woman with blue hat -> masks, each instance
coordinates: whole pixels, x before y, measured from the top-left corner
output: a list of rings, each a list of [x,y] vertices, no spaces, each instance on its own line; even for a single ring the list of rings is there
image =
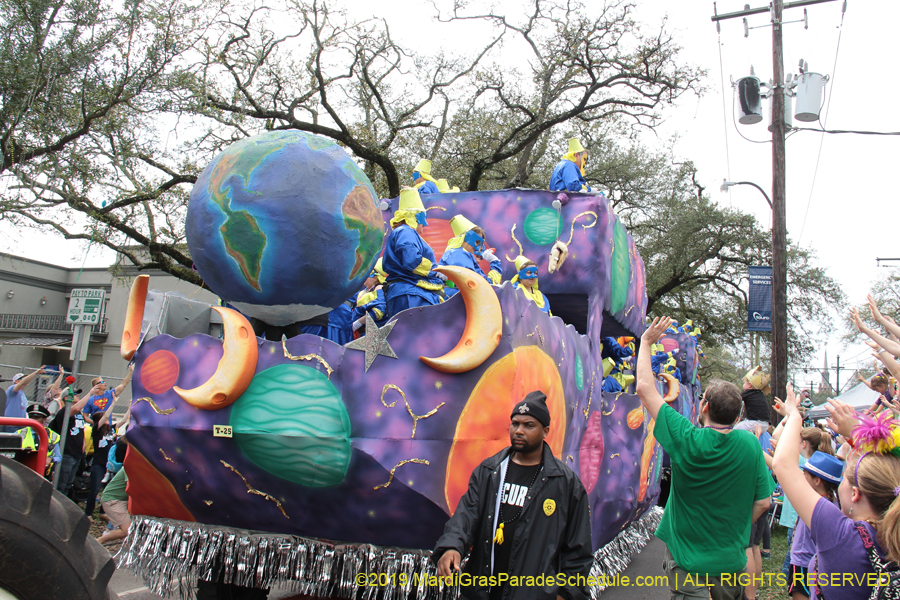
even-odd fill
[[[798,519],[790,551],[790,571],[788,577],[788,594],[795,600],[803,600],[810,597],[808,579],[809,566],[816,553],[816,547],[808,527],[803,521]],[[809,486],[821,496],[834,503],[837,497],[837,490],[840,483],[843,463],[832,454],[816,450],[800,468]]]

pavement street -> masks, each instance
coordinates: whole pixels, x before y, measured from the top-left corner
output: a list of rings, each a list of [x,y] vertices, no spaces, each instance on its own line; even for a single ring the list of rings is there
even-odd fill
[[[654,536],[641,552],[633,557],[629,567],[621,574],[629,578],[631,586],[611,586],[602,592],[602,600],[666,600],[669,596],[668,588],[664,586],[634,586],[637,577],[660,576],[664,574],[661,567],[665,548],[664,543]],[[150,592],[139,578],[134,576],[129,569],[116,569],[110,584],[121,600],[159,600],[160,596]],[[299,597],[289,593],[275,590],[269,596],[269,600],[289,600]]]

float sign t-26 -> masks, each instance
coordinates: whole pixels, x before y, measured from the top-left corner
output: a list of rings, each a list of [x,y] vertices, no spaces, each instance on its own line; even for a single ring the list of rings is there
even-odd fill
[[[72,289],[67,315],[67,323],[74,325],[84,324],[95,325],[99,323],[102,315],[103,304],[105,297],[105,290],[101,289]]]

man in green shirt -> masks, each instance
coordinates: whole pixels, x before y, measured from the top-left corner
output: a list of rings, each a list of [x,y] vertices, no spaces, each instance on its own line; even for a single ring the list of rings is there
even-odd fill
[[[668,545],[664,564],[672,599],[710,597],[714,600],[740,600],[748,578],[747,574],[737,577],[746,567],[746,549],[751,523],[768,509],[774,482],[766,467],[760,444],[752,433],[732,429],[742,406],[740,390],[733,384],[719,380],[710,381],[698,406],[702,427],[696,427],[664,402],[656,387],[656,380],[651,368],[650,347],[659,340],[671,323],[668,317],[655,319],[642,336],[637,366],[637,394],[652,418],[656,419],[654,435],[670,457],[672,472],[672,486],[663,517],[656,534]]]

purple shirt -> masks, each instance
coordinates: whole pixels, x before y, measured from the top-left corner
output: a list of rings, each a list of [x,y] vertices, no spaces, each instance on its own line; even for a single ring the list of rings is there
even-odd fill
[[[810,529],[810,533],[818,552],[818,571],[830,579],[833,573],[836,578],[842,578],[847,574],[855,575],[857,579],[852,582],[841,582],[836,585],[822,585],[822,592],[825,600],[868,600],[871,589],[866,583],[867,574],[873,571],[865,548],[853,520],[845,516],[838,507],[822,496],[814,507]],[[867,522],[859,521],[869,532],[872,539],[876,539],[875,529]],[[816,600],[815,586],[810,585],[811,600]],[[814,572],[814,563],[810,563],[810,573]],[[885,555],[877,545],[876,540],[876,547],[881,555]],[[863,585],[855,585],[860,579]]]
[[[805,568],[809,566],[816,552],[816,546],[811,537],[810,530],[802,520],[798,520],[794,532],[791,544],[790,553],[790,564],[800,566]]]

